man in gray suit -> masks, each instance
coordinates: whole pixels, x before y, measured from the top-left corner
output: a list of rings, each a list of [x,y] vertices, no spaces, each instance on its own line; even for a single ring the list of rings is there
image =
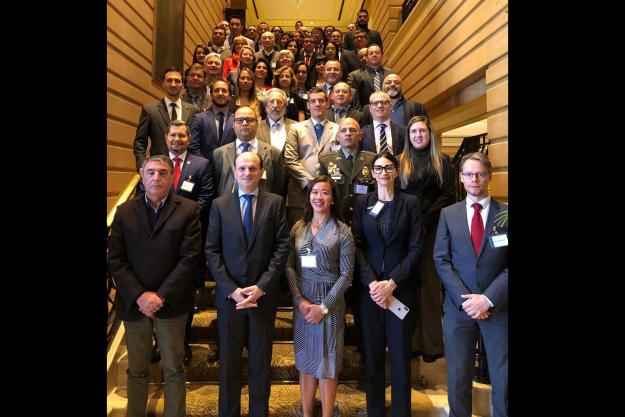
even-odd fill
[[[446,291],[443,306],[443,333],[448,372],[448,396],[450,408],[450,417],[470,416],[472,408],[472,381],[474,369],[475,348],[479,329],[483,336],[492,388],[493,417],[508,417],[508,243],[506,230],[495,226],[495,217],[508,208],[488,195],[488,186],[492,176],[492,164],[483,153],[476,152],[463,156],[460,178],[467,193],[467,199],[442,209],[433,254],[436,269]]]
[[[383,55],[379,45],[373,44],[367,48],[367,53],[366,57],[367,63],[367,67],[363,69],[359,69],[349,74],[347,78],[347,82],[358,91],[360,103],[362,107],[369,103],[370,97],[373,92],[381,90],[383,81],[386,76],[392,73],[391,69],[383,67]]]
[[[338,125],[325,119],[328,105],[326,93],[319,87],[315,87],[310,90],[307,106],[311,114],[311,118],[292,125],[287,137],[285,148],[285,160],[286,168],[290,175],[287,194],[287,218],[290,227],[302,217],[306,196],[306,189],[308,182],[318,175],[319,169],[318,157],[322,153],[332,150],[337,150],[341,147],[336,140],[336,135],[338,131]]]
[[[166,94],[164,98],[158,101],[144,105],[141,112],[133,145],[137,171],[141,168],[145,159],[148,146],[148,137],[150,141],[150,156],[157,155],[168,155],[168,150],[165,139],[169,124],[172,119],[181,120],[190,125],[194,115],[200,111],[196,106],[182,101],[181,97],[183,73],[179,68],[170,67],[164,70],[162,84]]]
[[[263,172],[259,187],[262,191],[266,191],[281,195],[284,191],[284,169],[281,151],[266,142],[260,142],[256,137],[258,122],[255,112],[250,107],[244,106],[238,109],[234,116],[234,129],[236,136],[236,140],[214,150],[214,178],[218,186],[217,191],[219,196],[232,193],[235,185],[235,160],[237,155],[243,152],[250,151],[258,154],[262,160]]]

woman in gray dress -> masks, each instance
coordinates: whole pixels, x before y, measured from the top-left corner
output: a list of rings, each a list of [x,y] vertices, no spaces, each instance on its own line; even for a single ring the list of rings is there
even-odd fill
[[[294,345],[296,366],[300,373],[300,389],[304,417],[312,417],[314,399],[318,385],[320,389],[323,417],[332,417],[338,384],[338,375],[342,366],[345,323],[345,306],[344,293],[351,284],[355,254],[355,245],[349,227],[341,221],[341,210],[338,206],[336,185],[326,176],[318,176],[309,182],[307,201],[302,219],[293,225],[291,232],[291,249],[286,268],[286,273],[294,304]]]

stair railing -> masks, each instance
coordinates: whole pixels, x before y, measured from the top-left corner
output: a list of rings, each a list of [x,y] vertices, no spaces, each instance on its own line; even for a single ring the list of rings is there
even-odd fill
[[[108,272],[108,268],[106,268],[107,272],[106,274],[108,307],[107,330],[107,352],[110,348],[116,332],[119,327],[120,321],[117,316],[115,307],[116,295],[116,287],[113,278]],[[107,237],[110,236],[111,227],[117,207],[133,196],[138,184],[140,180],[140,174],[135,174],[131,179],[126,187],[119,196],[115,204],[107,215]]]
[[[408,17],[414,8],[417,4],[419,0],[404,0],[402,4],[402,23],[405,22]]]

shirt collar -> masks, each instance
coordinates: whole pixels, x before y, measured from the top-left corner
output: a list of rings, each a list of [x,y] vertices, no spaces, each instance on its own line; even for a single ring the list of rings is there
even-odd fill
[[[174,159],[174,158],[179,157],[184,162],[186,158],[187,150],[184,151],[184,152],[179,155],[176,155],[170,152],[169,151],[169,156],[173,163]]]
[[[326,119],[325,119],[318,121],[317,121],[312,115],[310,119],[313,124],[313,125],[322,124],[322,126],[325,126]]]
[[[387,128],[390,128],[391,119],[389,118],[388,120],[381,122],[374,121],[373,123],[376,130],[379,129],[378,126],[383,123],[385,124]]]
[[[490,203],[491,198],[489,194],[488,196],[481,200],[477,201],[482,207],[484,209],[488,207]],[[472,207],[472,206],[475,202],[468,197],[470,196],[467,196],[465,200],[466,205],[467,209]]]
[[[347,149],[341,147],[341,151],[342,151],[344,156],[346,160],[350,154],[351,154],[353,159],[355,160],[357,156],[358,152],[358,148],[356,148],[352,153],[348,152]]]
[[[249,141],[250,145],[256,149],[258,149],[258,140],[256,137]],[[243,142],[238,138],[237,137],[236,142],[235,146],[238,150]]]
[[[238,195],[240,199],[243,195],[249,194],[253,195],[256,197],[258,197],[259,192],[259,188],[257,187],[254,191],[247,193],[242,190],[239,187],[238,190]]]
[[[182,101],[180,97],[178,97],[178,100],[174,102],[171,101],[168,97],[164,97],[167,109],[168,108],[170,107],[171,103],[175,103],[177,107],[181,109],[182,107]]]
[[[268,118],[269,122],[271,128],[273,128],[276,123],[280,123],[280,127],[286,126],[285,125],[285,118],[283,117],[277,121],[272,120],[274,119]]]
[[[152,206],[147,196],[147,191],[144,195],[145,201],[147,206],[155,212],[157,212],[162,208],[166,201],[168,197],[169,193],[157,204],[157,208],[155,210]]]

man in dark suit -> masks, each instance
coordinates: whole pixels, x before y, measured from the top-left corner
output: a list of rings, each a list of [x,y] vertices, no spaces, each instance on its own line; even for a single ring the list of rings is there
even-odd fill
[[[332,104],[333,100],[333,89],[336,84],[343,80],[343,71],[340,62],[337,60],[327,60],[324,66],[324,73],[325,83],[323,86],[324,91],[329,95],[329,103]],[[361,108],[358,91],[350,86],[350,100],[349,104],[353,109],[360,110]]]
[[[191,65],[186,72],[186,88],[182,91],[181,96],[182,101],[197,106],[201,111],[205,111],[211,103],[211,99],[206,89],[207,71],[206,67],[201,64],[197,63]]]
[[[161,351],[164,380],[165,409],[164,416],[173,417],[186,417],[186,397],[183,343],[187,314],[193,303],[193,284],[201,249],[199,211],[197,203],[174,194],[171,189],[173,181],[173,164],[167,155],[154,155],[145,161],[140,171],[146,192],[119,206],[116,212],[108,245],[108,267],[117,288],[117,313],[124,323],[128,357],[127,385],[128,403],[127,417],[144,417],[147,405],[150,361],[153,331],[157,334]]]
[[[316,55],[315,50],[314,40],[312,35],[307,35],[303,37],[302,45],[302,49],[296,60],[297,61],[304,61],[309,69],[309,72],[313,72],[315,68]]]
[[[419,102],[405,99],[402,92],[402,81],[399,75],[395,74],[388,74],[383,81],[382,90],[389,95],[391,103],[391,120],[393,123],[407,127],[409,122],[412,117],[420,115],[428,117],[427,111],[424,105]],[[368,106],[364,107],[364,119],[366,124],[370,124],[372,120]]]
[[[289,236],[282,197],[258,189],[263,170],[261,157],[252,152],[243,152],[237,156],[235,163],[236,167],[237,191],[216,198],[212,206],[205,250],[209,268],[217,283],[216,292],[216,301],[220,339],[219,394],[219,417],[241,416],[241,377],[243,348],[247,345],[249,353],[249,416],[267,417],[269,413],[270,371],[273,333],[279,289],[279,279],[284,269],[289,250]]]
[[[165,70],[163,74],[163,86],[166,94],[164,98],[158,101],[144,105],[141,112],[133,145],[137,171],[141,168],[145,159],[148,146],[148,137],[150,141],[150,155],[166,155],[168,151],[165,141],[165,137],[169,122],[173,119],[184,121],[189,124],[199,109],[193,105],[182,101],[180,97],[182,86],[183,72],[179,69],[171,67]],[[175,114],[172,114],[172,107],[174,110]]]
[[[443,333],[448,372],[448,395],[451,417],[470,416],[472,408],[472,380],[474,371],[475,351],[479,329],[483,336],[492,388],[493,417],[508,417],[508,249],[507,234],[495,226],[495,217],[508,208],[488,195],[488,186],[492,176],[492,166],[488,158],[481,153],[477,152],[463,156],[460,178],[467,193],[467,199],[442,209],[439,221],[433,255],[436,269],[446,291],[443,303]]]
[[[368,40],[368,45],[376,44],[380,46],[381,49],[383,49],[383,45],[381,37],[379,32],[375,30],[368,28],[369,16],[369,12],[365,9],[360,9],[357,15],[356,29],[365,32]],[[354,50],[355,46],[353,40],[355,32],[348,31],[345,35],[345,40],[344,44],[346,49]]]
[[[367,67],[363,69],[359,69],[353,72],[348,75],[347,82],[358,91],[360,103],[363,107],[369,103],[370,97],[373,92],[381,90],[383,81],[386,76],[392,73],[391,69],[383,67],[383,56],[380,48],[377,44],[372,44],[367,49]]]
[[[391,111],[390,98],[385,92],[379,91],[371,94],[371,102],[368,106],[374,122],[364,127],[364,136],[361,149],[376,153],[380,153],[387,148],[395,155],[399,155],[403,151],[406,138],[406,130],[403,126],[393,123],[390,117]]]
[[[332,89],[333,104],[328,109],[326,113],[327,119],[338,124],[345,118],[349,117],[355,119],[358,123],[360,127],[364,117],[363,112],[353,107],[352,104],[352,92],[357,91],[345,82],[341,81],[336,83]]]
[[[347,75],[352,72],[360,68],[360,65],[357,52],[356,51],[347,49],[343,47],[343,34],[339,29],[335,29],[335,30],[331,32],[330,38],[332,42],[336,45],[337,49],[337,56],[341,64],[343,76],[342,80],[346,79]]]
[[[230,85],[227,81],[220,78],[213,81],[210,88],[210,92],[212,103],[209,109],[204,112],[199,113],[193,120],[191,124],[191,142],[189,146],[189,151],[195,155],[199,155],[214,163],[213,156],[213,151],[217,148],[226,144],[234,141],[236,138],[233,127],[233,113],[229,112],[228,107],[230,99]]]
[[[217,192],[219,196],[233,193],[235,184],[235,159],[238,154],[248,151],[258,154],[263,162],[263,172],[259,189],[281,195],[284,193],[284,170],[282,153],[278,149],[267,143],[259,141],[256,137],[258,122],[255,111],[249,107],[243,106],[236,110],[234,121],[234,129],[237,137],[235,141],[218,148],[214,152],[215,168],[214,172],[215,181],[218,185]]]

